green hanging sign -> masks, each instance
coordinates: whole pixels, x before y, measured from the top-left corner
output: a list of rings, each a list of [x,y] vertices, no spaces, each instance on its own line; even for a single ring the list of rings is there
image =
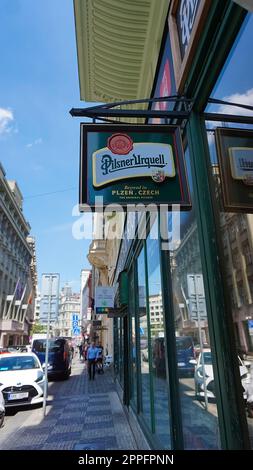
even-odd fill
[[[81,123],[80,180],[80,210],[86,210],[88,204],[93,210],[98,203],[98,197],[102,199],[102,205],[115,204],[123,207],[140,204],[147,205],[153,204],[157,205],[164,204],[171,206],[175,204],[179,205],[184,209],[190,209],[191,205],[186,175],[183,150],[179,128],[175,126],[137,125],[130,126],[120,125],[108,125],[86,124]]]

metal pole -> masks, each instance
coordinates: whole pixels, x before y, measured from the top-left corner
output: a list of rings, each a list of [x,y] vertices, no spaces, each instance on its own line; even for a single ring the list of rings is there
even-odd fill
[[[197,317],[200,346],[201,362],[202,366],[203,378],[204,389],[205,407],[208,412],[208,403],[207,390],[205,372],[205,366],[204,359],[203,346],[201,328],[200,320],[201,321],[200,317],[199,306],[199,297],[197,288],[196,277],[197,276],[193,275],[194,282],[194,286],[196,301]]]
[[[51,306],[52,286],[52,276],[50,276],[49,281],[49,285],[48,306],[47,327],[46,349],[45,358],[45,375],[44,386],[43,407],[43,414],[45,418],[46,412],[46,402],[47,398],[48,382],[48,363],[49,343],[49,336],[50,326]]]

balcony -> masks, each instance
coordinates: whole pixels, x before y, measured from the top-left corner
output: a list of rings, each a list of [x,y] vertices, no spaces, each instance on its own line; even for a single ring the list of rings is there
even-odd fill
[[[89,250],[88,259],[91,264],[99,269],[102,269],[107,268],[108,264],[108,256],[106,252],[106,240],[93,240],[89,248]]]

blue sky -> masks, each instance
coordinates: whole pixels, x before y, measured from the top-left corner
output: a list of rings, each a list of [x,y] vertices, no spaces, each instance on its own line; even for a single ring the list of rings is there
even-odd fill
[[[0,118],[0,159],[6,171],[8,179],[16,179],[24,197],[24,213],[32,228],[31,233],[36,237],[38,270],[40,276],[42,272],[60,272],[61,282],[70,281],[75,289],[79,288],[80,269],[89,267],[86,256],[90,240],[73,240],[71,229],[72,222],[77,219],[72,217],[72,208],[78,201],[79,139],[79,120],[70,117],[69,112],[70,107],[84,106],[80,102],[74,24],[73,5],[72,0],[0,0],[1,26],[0,30],[1,46],[0,103],[2,114]],[[39,194],[67,189],[67,191],[40,197],[33,197]]]

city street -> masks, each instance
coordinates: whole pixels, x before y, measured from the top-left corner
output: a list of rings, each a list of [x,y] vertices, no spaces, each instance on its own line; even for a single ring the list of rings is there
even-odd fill
[[[50,449],[55,450],[63,449],[72,450],[136,449],[136,444],[116,391],[111,372],[107,369],[103,375],[96,375],[94,382],[89,382],[84,364],[80,362],[76,355],[72,367],[72,373],[68,381],[50,381],[49,386],[47,414],[44,419],[42,406],[31,409],[14,409],[7,411],[4,427],[0,429],[0,450],[35,450],[39,449],[44,450]]]
[[[152,463],[175,464],[169,455],[183,451],[214,451],[210,457],[232,450],[243,451],[253,449],[253,66],[251,46],[253,39],[253,0],[25,0],[0,0],[2,52],[0,119],[0,449],[0,455],[17,459],[20,466],[23,451],[29,450],[32,457],[53,460],[72,468],[71,459],[83,453],[87,457],[76,464],[110,464]],[[92,456],[113,456],[96,460]]]

